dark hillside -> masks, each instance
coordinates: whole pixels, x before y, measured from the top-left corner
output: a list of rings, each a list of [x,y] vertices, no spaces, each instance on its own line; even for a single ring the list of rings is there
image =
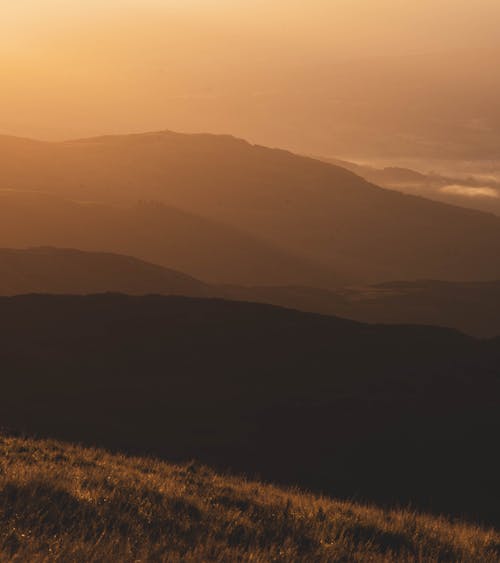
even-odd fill
[[[384,502],[397,502],[494,521],[499,519],[497,501],[498,450],[494,446],[499,428],[498,407],[500,348],[498,341],[478,341],[451,330],[428,327],[371,325],[255,304],[170,297],[130,297],[118,295],[82,296],[29,296],[0,299],[0,350],[3,391],[0,398],[0,423],[11,428],[142,453],[152,453],[174,459],[197,458],[221,468],[228,467],[285,483],[296,483],[321,491]]]
[[[340,316],[365,322],[400,324],[419,324],[451,327],[472,335],[483,338],[500,336],[500,281],[480,282],[447,282],[435,280],[423,280],[406,282],[388,282],[380,284],[348,287],[331,290],[289,286],[273,287],[224,287],[224,296],[236,299],[270,303],[281,306],[307,311]]]

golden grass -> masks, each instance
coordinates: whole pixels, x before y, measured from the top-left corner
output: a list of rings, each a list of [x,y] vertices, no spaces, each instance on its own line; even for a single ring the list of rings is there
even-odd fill
[[[0,436],[0,561],[255,561],[468,561],[475,562],[498,561],[500,557],[500,535],[494,531],[406,511],[388,511],[347,502],[342,502],[217,474],[196,464],[174,465],[154,460],[121,456],[51,441],[38,441]]]

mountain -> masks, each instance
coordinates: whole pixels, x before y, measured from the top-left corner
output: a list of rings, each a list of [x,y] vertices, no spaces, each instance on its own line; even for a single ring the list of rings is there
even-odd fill
[[[182,273],[145,262],[131,257],[108,253],[86,252],[70,249],[59,249],[48,247],[41,247],[24,250],[14,249],[0,249],[0,295],[10,295],[36,293],[77,294],[103,293],[111,291],[132,294],[156,293],[201,296],[210,294],[210,286]]]
[[[484,282],[450,282],[423,280],[414,282],[387,282],[382,284],[341,288],[333,290],[286,286],[276,287],[229,287],[224,289],[224,296],[235,299],[269,303],[301,310],[339,316],[364,322],[399,324],[415,324],[445,326],[450,327],[478,337],[491,337],[500,336],[500,281]]]
[[[268,561],[273,560],[292,561],[371,560],[451,560],[471,563],[496,560],[500,554],[500,536],[496,531],[404,510],[384,510],[376,507],[318,497],[296,490],[288,490],[215,473],[207,468],[193,463],[179,466],[147,458],[132,458],[58,442],[0,436],[0,550],[6,560],[36,561],[49,559],[79,561]]]
[[[300,310],[344,317],[364,322],[435,325],[451,327],[479,337],[500,336],[500,282],[443,282],[439,281],[391,282],[376,285],[340,288],[331,290],[300,286],[245,286],[208,284],[179,272],[127,256],[108,253],[88,252],[78,250],[43,247],[26,249],[0,249],[0,294],[5,296],[32,293],[71,294],[85,294],[111,292],[133,294],[152,294],[219,297],[235,300],[268,303]]]
[[[0,143],[0,163],[4,188],[19,190],[45,190],[73,200],[121,203],[142,200],[155,200],[207,220],[225,224],[309,264],[313,268],[325,270],[361,283],[376,283],[389,280],[440,279],[451,281],[491,280],[500,278],[500,218],[494,216],[380,188],[340,167],[280,150],[256,146],[228,136],[188,135],[168,132],[115,136],[60,143],[44,143],[5,138]],[[147,259],[153,259],[128,248],[101,248],[94,249],[120,251]],[[202,271],[186,268],[171,260],[170,266],[200,277]],[[332,275],[323,275],[322,287],[330,287]],[[317,286],[318,276],[312,273],[306,285]],[[22,246],[13,242],[8,243],[0,237],[0,246]],[[240,283],[252,284],[251,278],[240,276]]]
[[[255,284],[312,283],[321,286],[337,285],[350,279],[330,268],[324,267],[280,249],[274,245],[232,227],[162,204],[151,202],[118,205],[80,202],[45,193],[11,191],[0,191],[0,244],[4,247],[18,248],[46,246],[79,248],[83,250],[130,255],[215,283]]]
[[[328,158],[324,160],[352,171],[368,181],[383,187],[409,194],[420,196],[437,201],[500,215],[500,183],[496,177],[490,174],[471,174],[456,177],[433,173],[424,174],[411,169],[398,166],[390,166],[382,168],[358,164],[341,160]]]
[[[215,467],[228,468],[285,484],[294,484],[338,496],[391,503],[476,518],[480,521],[498,522],[498,448],[494,448],[500,427],[498,403],[500,359],[499,340],[479,341],[452,330],[429,327],[370,325],[265,305],[208,299],[150,296],[104,295],[86,296],[22,296],[0,299],[0,352],[1,364],[0,427],[176,460],[198,459]]]

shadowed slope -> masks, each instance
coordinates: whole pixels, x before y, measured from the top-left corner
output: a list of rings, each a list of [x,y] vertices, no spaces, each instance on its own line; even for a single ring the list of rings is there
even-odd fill
[[[406,511],[384,510],[348,502],[341,502],[231,477],[224,477],[198,465],[173,465],[149,459],[129,458],[60,443],[0,437],[0,550],[5,558],[34,561],[57,559],[80,561],[102,560],[111,561],[163,560],[174,561],[235,561],[243,560],[304,561],[361,560],[380,561],[495,561],[500,554],[500,536],[492,531]]]
[[[0,397],[0,424],[32,432],[179,459],[196,457],[204,461],[272,479],[345,495],[387,502],[400,502],[492,521],[499,521],[497,499],[498,451],[494,446],[499,428],[498,406],[500,358],[498,341],[478,341],[451,330],[428,327],[363,325],[355,322],[255,304],[173,297],[87,296],[29,296],[0,299],[0,346],[2,390]]]
[[[283,151],[256,146],[231,137],[160,132],[140,135],[115,136],[60,143],[9,142],[8,138],[3,138],[0,159],[4,186],[19,189],[41,189],[80,199],[121,202],[125,200],[152,199],[231,225],[316,264],[355,276],[361,281],[375,282],[390,279],[416,279],[479,280],[500,278],[500,218],[376,187],[347,170],[322,162]]]

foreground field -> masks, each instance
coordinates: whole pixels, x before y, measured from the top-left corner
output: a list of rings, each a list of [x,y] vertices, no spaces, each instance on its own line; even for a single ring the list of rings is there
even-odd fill
[[[221,476],[197,464],[173,465],[149,459],[126,457],[51,441],[38,441],[0,436],[0,561],[201,561],[247,561],[497,561],[500,557],[500,535],[492,531],[407,511],[387,511],[346,502],[340,502],[231,477]]]

